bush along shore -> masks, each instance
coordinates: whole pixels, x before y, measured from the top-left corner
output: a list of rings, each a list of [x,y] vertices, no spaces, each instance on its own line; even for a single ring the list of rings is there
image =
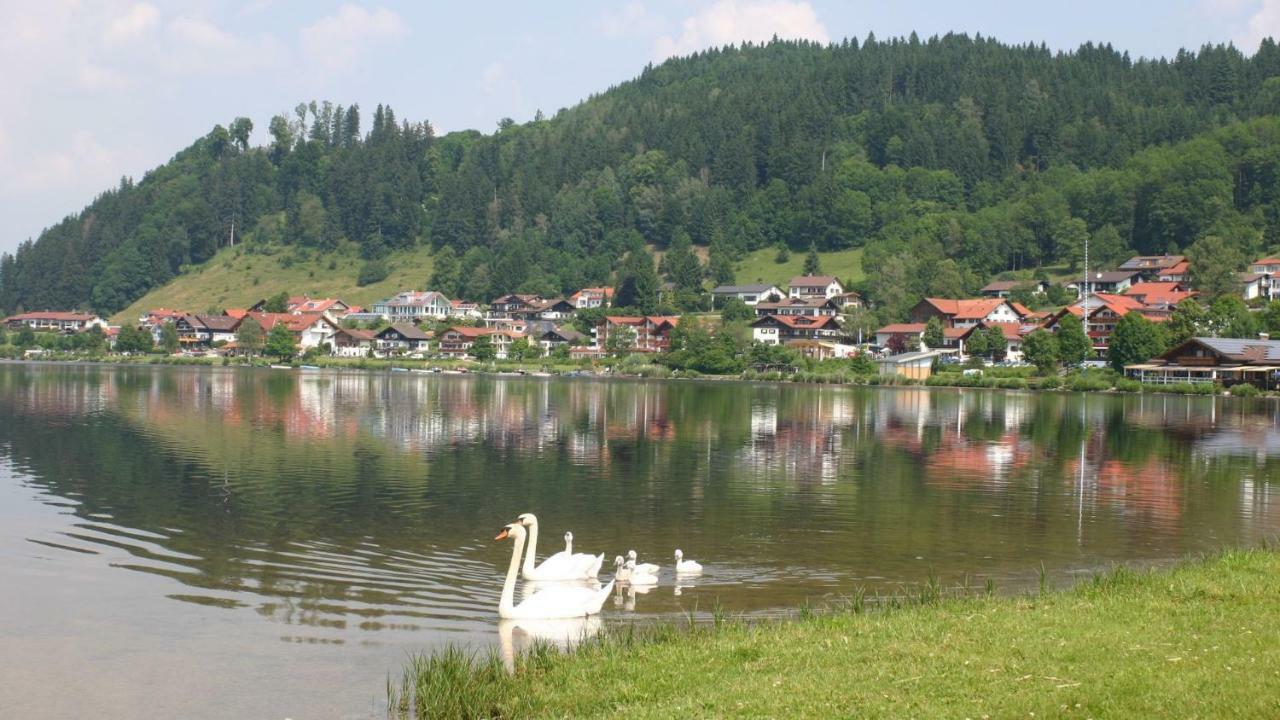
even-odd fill
[[[411,659],[400,678],[388,681],[389,716],[393,718],[627,717],[943,717],[992,718],[1209,717],[1280,718],[1280,554],[1271,549],[1234,550],[1160,570],[1114,569],[1061,592],[1046,587],[1022,596],[999,597],[991,591],[944,590],[930,582],[912,596],[872,601],[857,593],[840,610],[801,613],[791,620],[754,623],[722,620],[685,627],[614,628],[566,653],[541,645],[519,656],[509,673],[497,657],[452,649]]]
[[[942,366],[926,380],[879,374],[873,362],[869,366],[847,360],[810,361],[799,367],[782,370],[746,370],[741,373],[724,375],[708,374],[661,364],[639,355],[591,360],[504,360],[484,361],[444,359],[303,357],[284,362],[256,356],[252,359],[189,356],[96,354],[90,355],[51,352],[24,359],[35,362],[66,362],[164,366],[278,367],[389,371],[394,369],[460,371],[482,374],[604,375],[654,379],[693,379],[879,386],[915,386],[1077,392],[1154,393],[1193,395],[1230,395],[1238,397],[1280,397],[1280,392],[1261,390],[1253,385],[1235,385],[1228,389],[1217,383],[1184,383],[1162,384],[1140,383],[1108,368],[1082,369],[1043,373],[1030,366],[967,368],[978,372],[966,373],[960,365]]]

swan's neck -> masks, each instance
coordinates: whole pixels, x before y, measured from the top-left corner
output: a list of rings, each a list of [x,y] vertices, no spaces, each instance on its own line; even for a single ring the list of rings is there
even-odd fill
[[[566,539],[565,544],[565,550],[566,554],[572,555],[572,539]]]
[[[510,562],[499,603],[499,616],[505,616],[514,608],[514,593],[519,567],[519,562],[524,543],[524,534],[518,534],[514,537],[512,558]]]
[[[524,556],[523,568],[523,572],[528,573],[533,572],[536,559],[536,547],[538,536],[538,525],[536,519],[528,526],[527,532],[528,536],[528,549]]]

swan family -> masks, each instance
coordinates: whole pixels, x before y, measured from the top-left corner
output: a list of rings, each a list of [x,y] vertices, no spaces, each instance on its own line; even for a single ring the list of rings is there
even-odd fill
[[[615,576],[602,588],[596,580],[604,561],[604,554],[574,553],[572,532],[565,532],[565,549],[552,554],[540,563],[536,561],[538,522],[535,515],[525,512],[501,530],[494,540],[513,539],[512,555],[499,601],[499,616],[504,619],[555,619],[584,617],[597,614],[617,583],[641,587],[657,585],[659,566],[652,563],[639,563],[636,551],[630,550],[625,561],[621,555],[615,557]],[[703,565],[691,560],[684,560],[680,549],[675,551],[675,569],[678,576],[701,573]],[[538,585],[536,590],[527,593],[520,603],[515,604],[515,588],[517,576]]]

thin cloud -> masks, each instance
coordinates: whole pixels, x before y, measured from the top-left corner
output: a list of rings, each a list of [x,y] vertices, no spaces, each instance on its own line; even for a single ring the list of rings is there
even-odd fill
[[[1247,20],[1243,29],[1234,38],[1235,43],[1243,52],[1251,54],[1256,52],[1263,38],[1280,36],[1280,0],[1264,0]]]
[[[300,49],[312,67],[317,67],[329,72],[337,72],[350,69],[368,48],[380,42],[397,40],[408,33],[407,26],[398,14],[383,7],[371,11],[359,5],[345,4],[334,14],[323,18],[303,28],[299,34]]]
[[[825,43],[831,38],[809,2],[794,2],[787,0],[744,1],[734,0],[720,0],[699,13],[683,20],[679,36],[664,35],[658,38],[654,48],[655,59],[660,61],[678,55],[685,55],[702,49],[747,41],[764,42],[776,36],[782,39],[805,39]]]

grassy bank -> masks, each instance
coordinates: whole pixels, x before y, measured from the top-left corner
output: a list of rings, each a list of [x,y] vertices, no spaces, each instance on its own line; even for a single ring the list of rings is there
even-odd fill
[[[110,318],[116,324],[136,321],[142,313],[160,307],[198,313],[217,308],[245,307],[283,291],[293,295],[309,294],[313,297],[337,297],[366,307],[401,290],[424,288],[432,272],[432,259],[426,247],[392,253],[386,261],[391,273],[384,280],[364,286],[357,285],[357,275],[363,262],[354,246],[327,253],[271,247],[252,253],[246,246],[222,249],[206,263],[188,268],[183,274],[154,289]]]
[[[392,693],[401,717],[413,717],[415,688],[433,700],[434,717],[947,717],[996,718],[1019,717],[1280,717],[1280,553],[1249,549],[1149,573],[1119,568],[1068,590],[1017,597],[948,597],[934,588],[923,588],[917,598],[875,611],[858,601],[845,610],[778,623],[750,625],[734,623],[629,636],[619,632],[567,654],[541,649],[522,658],[515,675],[506,675],[495,660],[470,664],[459,652],[416,661]]]
[[[765,248],[746,254],[736,264],[736,281],[742,284],[771,283],[785,290],[789,281],[794,277],[802,274],[806,252],[792,252],[786,263],[776,263],[777,248]],[[862,266],[862,248],[819,253],[821,273],[839,277],[842,282],[856,282],[865,278]]]

